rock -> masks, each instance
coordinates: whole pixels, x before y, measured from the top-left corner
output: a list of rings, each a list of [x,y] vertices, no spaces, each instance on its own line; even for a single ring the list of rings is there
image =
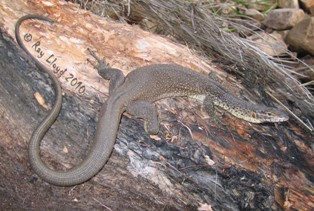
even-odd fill
[[[270,28],[277,30],[285,30],[290,29],[304,18],[304,14],[303,10],[299,9],[296,9],[287,8],[283,9],[277,9],[270,11],[263,22],[264,25]]]
[[[306,51],[313,55],[314,55],[314,17],[309,17],[307,18],[306,18],[300,22],[288,33],[286,41],[291,47],[296,49],[299,50],[301,49]]]
[[[278,7],[281,8],[292,8],[299,9],[299,4],[298,0],[278,0]]]
[[[301,3],[302,8],[304,8],[304,10],[309,12],[313,17],[314,13],[314,0],[300,0],[300,5]]]
[[[245,15],[247,15],[247,16],[252,18],[261,22],[262,21],[264,20],[265,16],[264,14],[255,9],[249,9],[245,11]]]
[[[247,3],[249,9],[250,8],[255,9],[261,11],[265,11],[271,9],[276,4],[276,0],[268,0],[265,4],[265,1],[257,0],[248,0],[244,1]]]
[[[265,33],[267,32],[263,32],[256,34],[253,35],[247,38],[252,41],[253,41],[254,45],[264,52],[268,55],[273,56],[277,56],[285,54],[287,51],[287,46],[284,41],[283,36],[279,33],[275,31],[271,34]]]
[[[300,0],[300,2],[303,8],[304,7],[306,9],[308,9],[312,7],[313,5],[314,7],[314,0]]]
[[[235,10],[236,12],[236,10],[235,6],[229,3],[220,3],[218,6],[217,10],[219,15],[225,16],[236,15]]]

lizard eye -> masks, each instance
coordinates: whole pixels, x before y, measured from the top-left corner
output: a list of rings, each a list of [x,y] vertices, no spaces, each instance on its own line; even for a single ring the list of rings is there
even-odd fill
[[[268,112],[266,112],[266,115],[269,116],[273,116],[272,113]]]

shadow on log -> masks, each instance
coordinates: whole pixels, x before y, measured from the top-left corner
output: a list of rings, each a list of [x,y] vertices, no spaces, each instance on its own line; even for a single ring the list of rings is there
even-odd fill
[[[84,184],[72,187],[56,187],[46,183],[35,175],[29,165],[27,148],[29,139],[33,130],[44,117],[54,101],[54,95],[49,79],[36,68],[33,61],[16,44],[12,36],[12,30],[16,19],[24,14],[18,13],[13,17],[8,16],[9,12],[1,8],[0,13],[8,22],[1,22],[0,51],[1,62],[0,75],[0,133],[1,137],[0,148],[0,207],[4,210],[54,210],[62,208],[66,210],[195,210],[241,210],[250,209],[257,210],[295,208],[311,209],[313,199],[313,152],[310,147],[312,137],[291,121],[278,124],[251,124],[218,111],[214,117],[209,117],[197,103],[183,98],[164,100],[156,103],[162,120],[161,130],[157,136],[149,136],[144,133],[143,122],[124,115],[121,122],[115,149],[109,161],[100,173]],[[106,98],[107,83],[96,76],[92,69],[81,70],[87,66],[83,47],[79,52],[65,52],[66,47],[76,43],[86,48],[92,45],[103,55],[112,47],[100,50],[98,40],[111,40],[110,33],[116,33],[117,28],[123,28],[124,37],[133,36],[141,30],[103,21],[94,27],[111,26],[99,39],[99,32],[93,31],[95,40],[88,44],[66,39],[53,39],[50,31],[34,25],[40,36],[46,35],[51,39],[47,44],[45,52],[64,60],[62,65],[67,66],[69,57],[78,58],[71,61],[75,72],[68,73],[85,85],[87,92],[82,95],[64,78],[60,77],[64,91],[64,97],[61,115],[45,137],[41,147],[43,160],[52,168],[65,170],[74,166],[83,160],[86,152],[92,143],[99,108]],[[112,48],[116,48],[116,54],[109,54],[109,62],[124,70],[130,70],[145,63],[162,63],[179,61],[181,65],[190,55],[190,67],[199,64],[198,70],[208,69],[216,71],[198,58],[194,58],[189,54],[176,54],[171,52],[173,45],[185,52],[186,48],[172,43],[145,32],[141,32],[143,42],[150,39],[163,42],[167,53],[149,54],[147,49],[142,54],[130,44],[126,46],[115,46],[119,40],[113,40]],[[62,21],[70,20],[69,15],[79,10],[71,4],[60,5],[56,0],[50,3],[58,6]],[[31,13],[46,11],[51,15],[54,8],[39,1],[28,1],[33,3],[38,2],[36,6],[30,3],[24,11]],[[72,15],[96,22],[97,18],[81,11],[82,14]],[[46,102],[38,103],[34,97],[35,92],[44,98]],[[19,11],[10,0],[4,3],[14,11]],[[62,34],[70,34],[75,29],[65,27]],[[56,28],[52,28],[53,33],[59,33],[61,23],[58,21]],[[86,32],[82,32],[82,36],[89,38]],[[225,73],[218,72],[219,77]],[[128,52],[132,55],[127,59]]]

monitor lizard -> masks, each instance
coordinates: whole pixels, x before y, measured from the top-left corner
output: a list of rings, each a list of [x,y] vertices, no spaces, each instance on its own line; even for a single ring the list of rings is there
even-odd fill
[[[33,58],[37,66],[51,77],[54,86],[56,99],[53,108],[32,134],[29,146],[29,157],[32,168],[41,178],[49,183],[59,186],[70,186],[82,183],[90,179],[101,170],[109,158],[113,150],[122,113],[126,111],[138,118],[144,118],[144,130],[150,134],[156,134],[159,130],[159,125],[156,108],[152,103],[160,99],[164,98],[185,96],[202,97],[205,108],[210,110],[216,107],[222,108],[238,118],[254,123],[271,122],[280,122],[288,120],[288,116],[280,110],[262,105],[257,105],[241,99],[212,79],[185,67],[174,64],[155,64],[141,67],[134,70],[126,76],[118,69],[111,68],[92,51],[88,50],[97,63],[90,62],[94,68],[98,69],[98,74],[106,80],[110,80],[109,87],[109,97],[101,109],[99,118],[96,129],[94,141],[86,157],[81,164],[66,171],[58,171],[48,168],[42,161],[40,157],[40,146],[42,139],[59,114],[62,102],[61,88],[56,76],[32,56],[23,43],[20,37],[19,28],[22,22],[28,19],[37,19],[54,23],[51,19],[38,15],[26,15],[18,20],[15,27],[15,33],[18,44]]]

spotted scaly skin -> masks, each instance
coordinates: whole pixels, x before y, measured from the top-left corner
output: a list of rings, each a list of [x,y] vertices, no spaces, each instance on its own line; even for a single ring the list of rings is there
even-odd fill
[[[102,108],[97,125],[95,137],[92,146],[83,162],[77,166],[67,171],[56,171],[49,168],[43,163],[40,157],[40,145],[43,137],[58,115],[61,107],[61,89],[56,77],[33,57],[38,67],[49,74],[53,81],[56,93],[56,102],[52,110],[44,120],[33,133],[29,146],[30,160],[33,169],[42,179],[52,184],[60,186],[70,186],[82,183],[90,179],[101,170],[109,158],[114,146],[122,113],[125,111],[137,117],[145,119],[145,131],[151,134],[156,134],[159,130],[159,126],[156,108],[152,103],[160,99],[171,97],[190,96],[195,96],[202,97],[204,101],[204,106],[209,109],[215,107],[219,107],[244,120],[256,123],[267,122],[277,122],[286,121],[289,117],[279,110],[261,105],[256,105],[238,98],[215,81],[188,68],[172,64],[158,64],[141,67],[134,70],[125,77],[120,70],[108,67],[105,62],[97,57],[94,52],[90,51],[91,55],[97,60],[97,64],[91,63],[98,71],[99,75],[105,79],[110,80],[109,91],[109,97]],[[31,19],[38,19],[53,22],[46,17],[35,15],[29,15],[21,18],[16,25],[16,38],[23,49],[29,53],[22,42],[19,36],[19,27],[24,20]]]

